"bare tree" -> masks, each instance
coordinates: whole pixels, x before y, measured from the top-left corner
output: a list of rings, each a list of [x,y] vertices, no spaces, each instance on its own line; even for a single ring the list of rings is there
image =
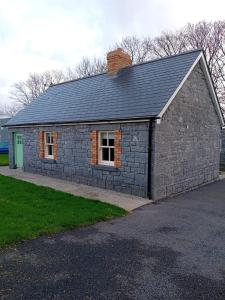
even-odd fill
[[[58,70],[47,71],[39,74],[37,73],[30,73],[27,80],[18,82],[13,85],[10,93],[10,97],[14,100],[14,105],[11,104],[4,108],[4,110],[9,112],[11,116],[15,112],[31,103],[35,99],[47,89],[50,85],[59,83],[64,81],[92,75],[105,71],[106,67],[105,62],[99,59],[95,58],[91,60],[87,58],[83,58],[81,62],[74,68],[68,68],[66,72]]]
[[[97,58],[93,58],[92,60],[86,57],[84,57],[79,64],[76,65],[75,68],[69,68],[68,71],[68,77],[70,77],[72,79],[86,77],[92,75],[98,74],[104,72],[106,69],[106,65],[105,61],[102,60]]]
[[[170,55],[181,53],[188,50],[197,49],[203,49],[205,53],[207,62],[210,70],[215,87],[221,103],[225,104],[225,21],[209,22],[202,21],[196,24],[188,24],[178,31],[172,32],[164,32],[159,36],[153,39],[149,37],[141,38],[137,38],[136,36],[126,37],[119,43],[110,48],[113,49],[120,47],[130,54],[133,63],[141,63],[155,58],[159,58]],[[61,71],[48,71],[41,74],[30,74],[27,80],[15,83],[12,90],[11,95],[16,102],[25,106],[36,98],[52,84],[64,81],[92,75],[106,71],[106,64],[105,60],[95,58],[91,59],[84,57],[79,64],[72,68],[68,68],[66,73]]]
[[[207,62],[217,91],[218,96],[222,97],[225,86],[225,21],[211,22],[207,22],[203,21],[196,24],[189,24],[179,31],[175,33],[163,33],[161,36],[154,39],[152,49],[154,57],[161,57],[169,55],[176,54],[183,52],[187,50],[198,49],[203,49],[205,53]]]
[[[217,93],[221,101],[225,101],[224,97],[225,81],[225,21],[219,21],[212,23],[202,22],[195,24],[187,24],[187,31],[188,33],[187,37],[187,41],[191,48],[202,48],[205,52],[206,58],[212,77]]]
[[[12,99],[23,106],[27,105],[41,94],[52,84],[60,83],[61,82],[67,79],[67,78],[63,72],[58,70],[53,70],[51,71],[47,71],[43,73],[40,74],[36,73],[31,73],[26,81],[21,81],[13,85],[10,95]]]
[[[116,43],[111,49],[113,50],[116,48],[121,48],[130,55],[131,59],[133,63],[140,63],[148,60],[152,58],[151,48],[152,46],[152,42],[150,38],[149,37],[142,39],[140,39],[135,36],[131,36],[129,37],[125,37],[120,43]]]
[[[169,32],[163,32],[160,36],[155,38],[152,42],[150,49],[152,57],[159,58],[172,55],[174,54],[178,54],[187,50],[188,46],[187,47],[186,34],[186,30],[184,29],[181,31],[174,32],[167,33]]]
[[[203,49],[205,54],[206,58],[219,99],[221,103],[225,104],[225,21],[210,22],[202,21],[195,24],[188,24],[178,31],[172,32],[164,32],[159,36],[152,39],[148,38],[140,39],[136,37],[126,37],[121,43],[117,43],[114,47],[121,47],[131,55],[133,62],[137,63],[155,58],[159,58],[175,54],[178,54],[189,50],[198,49]]]
[[[0,111],[0,115],[2,113],[4,115],[12,117],[17,114],[17,112],[21,110],[22,108],[23,110],[23,106],[20,104],[14,101],[13,102],[9,104],[5,104]]]

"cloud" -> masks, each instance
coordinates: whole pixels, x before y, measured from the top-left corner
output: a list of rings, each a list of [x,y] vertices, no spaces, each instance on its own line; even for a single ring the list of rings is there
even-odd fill
[[[13,82],[25,79],[30,72],[40,72],[50,69],[62,69],[68,66],[74,66],[84,56],[95,56],[102,57],[111,45],[128,35],[144,36],[148,35],[153,36],[157,35],[163,30],[175,30],[189,22],[195,22],[203,19],[212,20],[223,18],[222,13],[225,7],[222,0],[214,1],[214,5],[209,1],[201,1],[191,0],[187,2],[175,0],[91,0],[75,1],[67,0],[2,0],[0,4],[0,66],[1,70],[0,77],[0,104],[9,100],[8,93]]]

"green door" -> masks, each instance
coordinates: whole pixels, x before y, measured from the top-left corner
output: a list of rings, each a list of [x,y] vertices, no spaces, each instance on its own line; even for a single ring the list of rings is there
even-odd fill
[[[22,168],[23,166],[23,143],[22,134],[15,133],[15,143],[14,141],[15,149],[15,164],[17,168]]]

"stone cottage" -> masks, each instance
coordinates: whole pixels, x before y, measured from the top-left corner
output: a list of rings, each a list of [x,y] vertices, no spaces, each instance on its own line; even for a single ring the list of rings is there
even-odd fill
[[[221,127],[224,123],[221,111],[203,53],[199,50],[154,60],[132,66],[130,56],[120,48],[107,54],[107,72],[100,74],[57,84],[50,87],[39,97],[7,123],[10,135],[10,168],[21,168],[25,171],[32,172],[135,195],[154,199],[158,199],[189,190],[217,179],[219,174],[220,148],[220,139]]]

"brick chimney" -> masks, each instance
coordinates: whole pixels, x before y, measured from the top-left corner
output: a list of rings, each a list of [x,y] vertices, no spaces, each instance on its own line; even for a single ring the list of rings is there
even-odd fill
[[[125,53],[122,48],[117,48],[116,50],[112,51],[107,54],[107,69],[108,73],[112,75],[116,75],[117,74],[119,70],[132,64],[131,58],[129,54]]]

